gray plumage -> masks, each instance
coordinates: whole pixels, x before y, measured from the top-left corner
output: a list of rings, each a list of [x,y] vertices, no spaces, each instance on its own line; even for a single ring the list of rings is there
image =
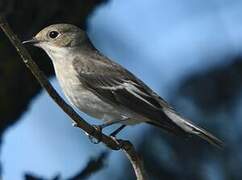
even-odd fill
[[[110,60],[95,49],[84,31],[75,26],[67,24],[55,24],[47,27],[41,31],[31,40],[26,42],[31,42],[36,46],[43,48],[52,60],[58,81],[70,103],[75,106],[80,110],[98,119],[109,121],[118,122],[122,124],[135,124],[145,122],[162,128],[169,132],[180,135],[196,135],[217,146],[221,147],[223,142],[204,130],[196,126],[186,119],[182,117],[164,100],[130,72],[118,64]]]

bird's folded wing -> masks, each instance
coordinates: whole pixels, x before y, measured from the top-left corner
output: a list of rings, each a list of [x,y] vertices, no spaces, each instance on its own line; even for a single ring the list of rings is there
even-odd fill
[[[80,73],[79,76],[86,86],[88,88],[101,99],[111,104],[125,108],[126,108],[147,118],[155,120],[160,120],[164,114],[163,114],[161,105],[159,101],[155,98],[153,94],[147,90],[145,86],[135,79],[131,79],[128,77],[113,74],[103,75],[105,74],[100,75],[84,73]]]

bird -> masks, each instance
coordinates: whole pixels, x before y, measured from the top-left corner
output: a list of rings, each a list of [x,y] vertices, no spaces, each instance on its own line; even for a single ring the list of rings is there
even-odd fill
[[[67,100],[74,106],[81,111],[95,118],[102,120],[104,123],[96,126],[101,130],[106,127],[117,123],[122,124],[116,133],[120,131],[127,125],[135,125],[141,123],[147,123],[153,125],[173,134],[186,137],[197,136],[201,138],[209,143],[218,147],[223,147],[223,142],[212,134],[201,128],[182,116],[162,98],[142,81],[129,71],[97,50],[89,38],[87,33],[75,25],[69,24],[54,24],[44,28],[29,40],[23,42],[23,44],[30,44],[44,50],[50,58],[53,64],[56,76]]]

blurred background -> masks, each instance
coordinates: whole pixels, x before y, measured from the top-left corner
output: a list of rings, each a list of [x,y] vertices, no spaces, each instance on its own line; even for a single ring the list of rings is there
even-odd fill
[[[242,90],[242,0],[191,0],[187,1],[173,0],[61,0],[34,0],[0,0],[0,13],[5,15],[11,26],[22,40],[29,38],[46,26],[55,23],[72,23],[86,30],[94,44],[102,53],[121,64],[134,73],[171,104],[182,114],[224,140],[226,147],[221,151],[196,138],[185,140],[163,132],[157,128],[146,125],[140,125],[126,128],[118,137],[131,140],[144,160],[149,179],[190,180],[242,180],[242,119]],[[4,34],[0,31],[0,170],[0,179],[7,180],[38,179],[80,179],[101,180],[112,179],[116,180],[127,179],[135,179],[132,168],[122,152],[111,152],[102,144],[96,145],[92,144],[83,132],[78,129],[72,127],[69,119],[42,90],[27,68],[23,64],[20,58]],[[32,47],[27,47],[31,54],[42,70],[46,73],[57,90],[61,93],[60,89],[56,81],[50,60],[42,50]],[[101,122],[82,114],[91,124],[97,124]],[[92,164],[97,170],[91,174],[87,164]],[[114,129],[110,128],[106,132]]]

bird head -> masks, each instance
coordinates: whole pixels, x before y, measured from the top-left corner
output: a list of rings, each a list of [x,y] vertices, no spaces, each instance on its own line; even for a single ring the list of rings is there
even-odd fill
[[[55,24],[47,27],[43,29],[38,33],[31,39],[23,42],[23,44],[31,44],[35,46],[39,47],[45,50],[55,47],[57,48],[66,47],[72,47],[79,46],[86,38],[86,33],[82,30],[76,26],[69,24]]]

